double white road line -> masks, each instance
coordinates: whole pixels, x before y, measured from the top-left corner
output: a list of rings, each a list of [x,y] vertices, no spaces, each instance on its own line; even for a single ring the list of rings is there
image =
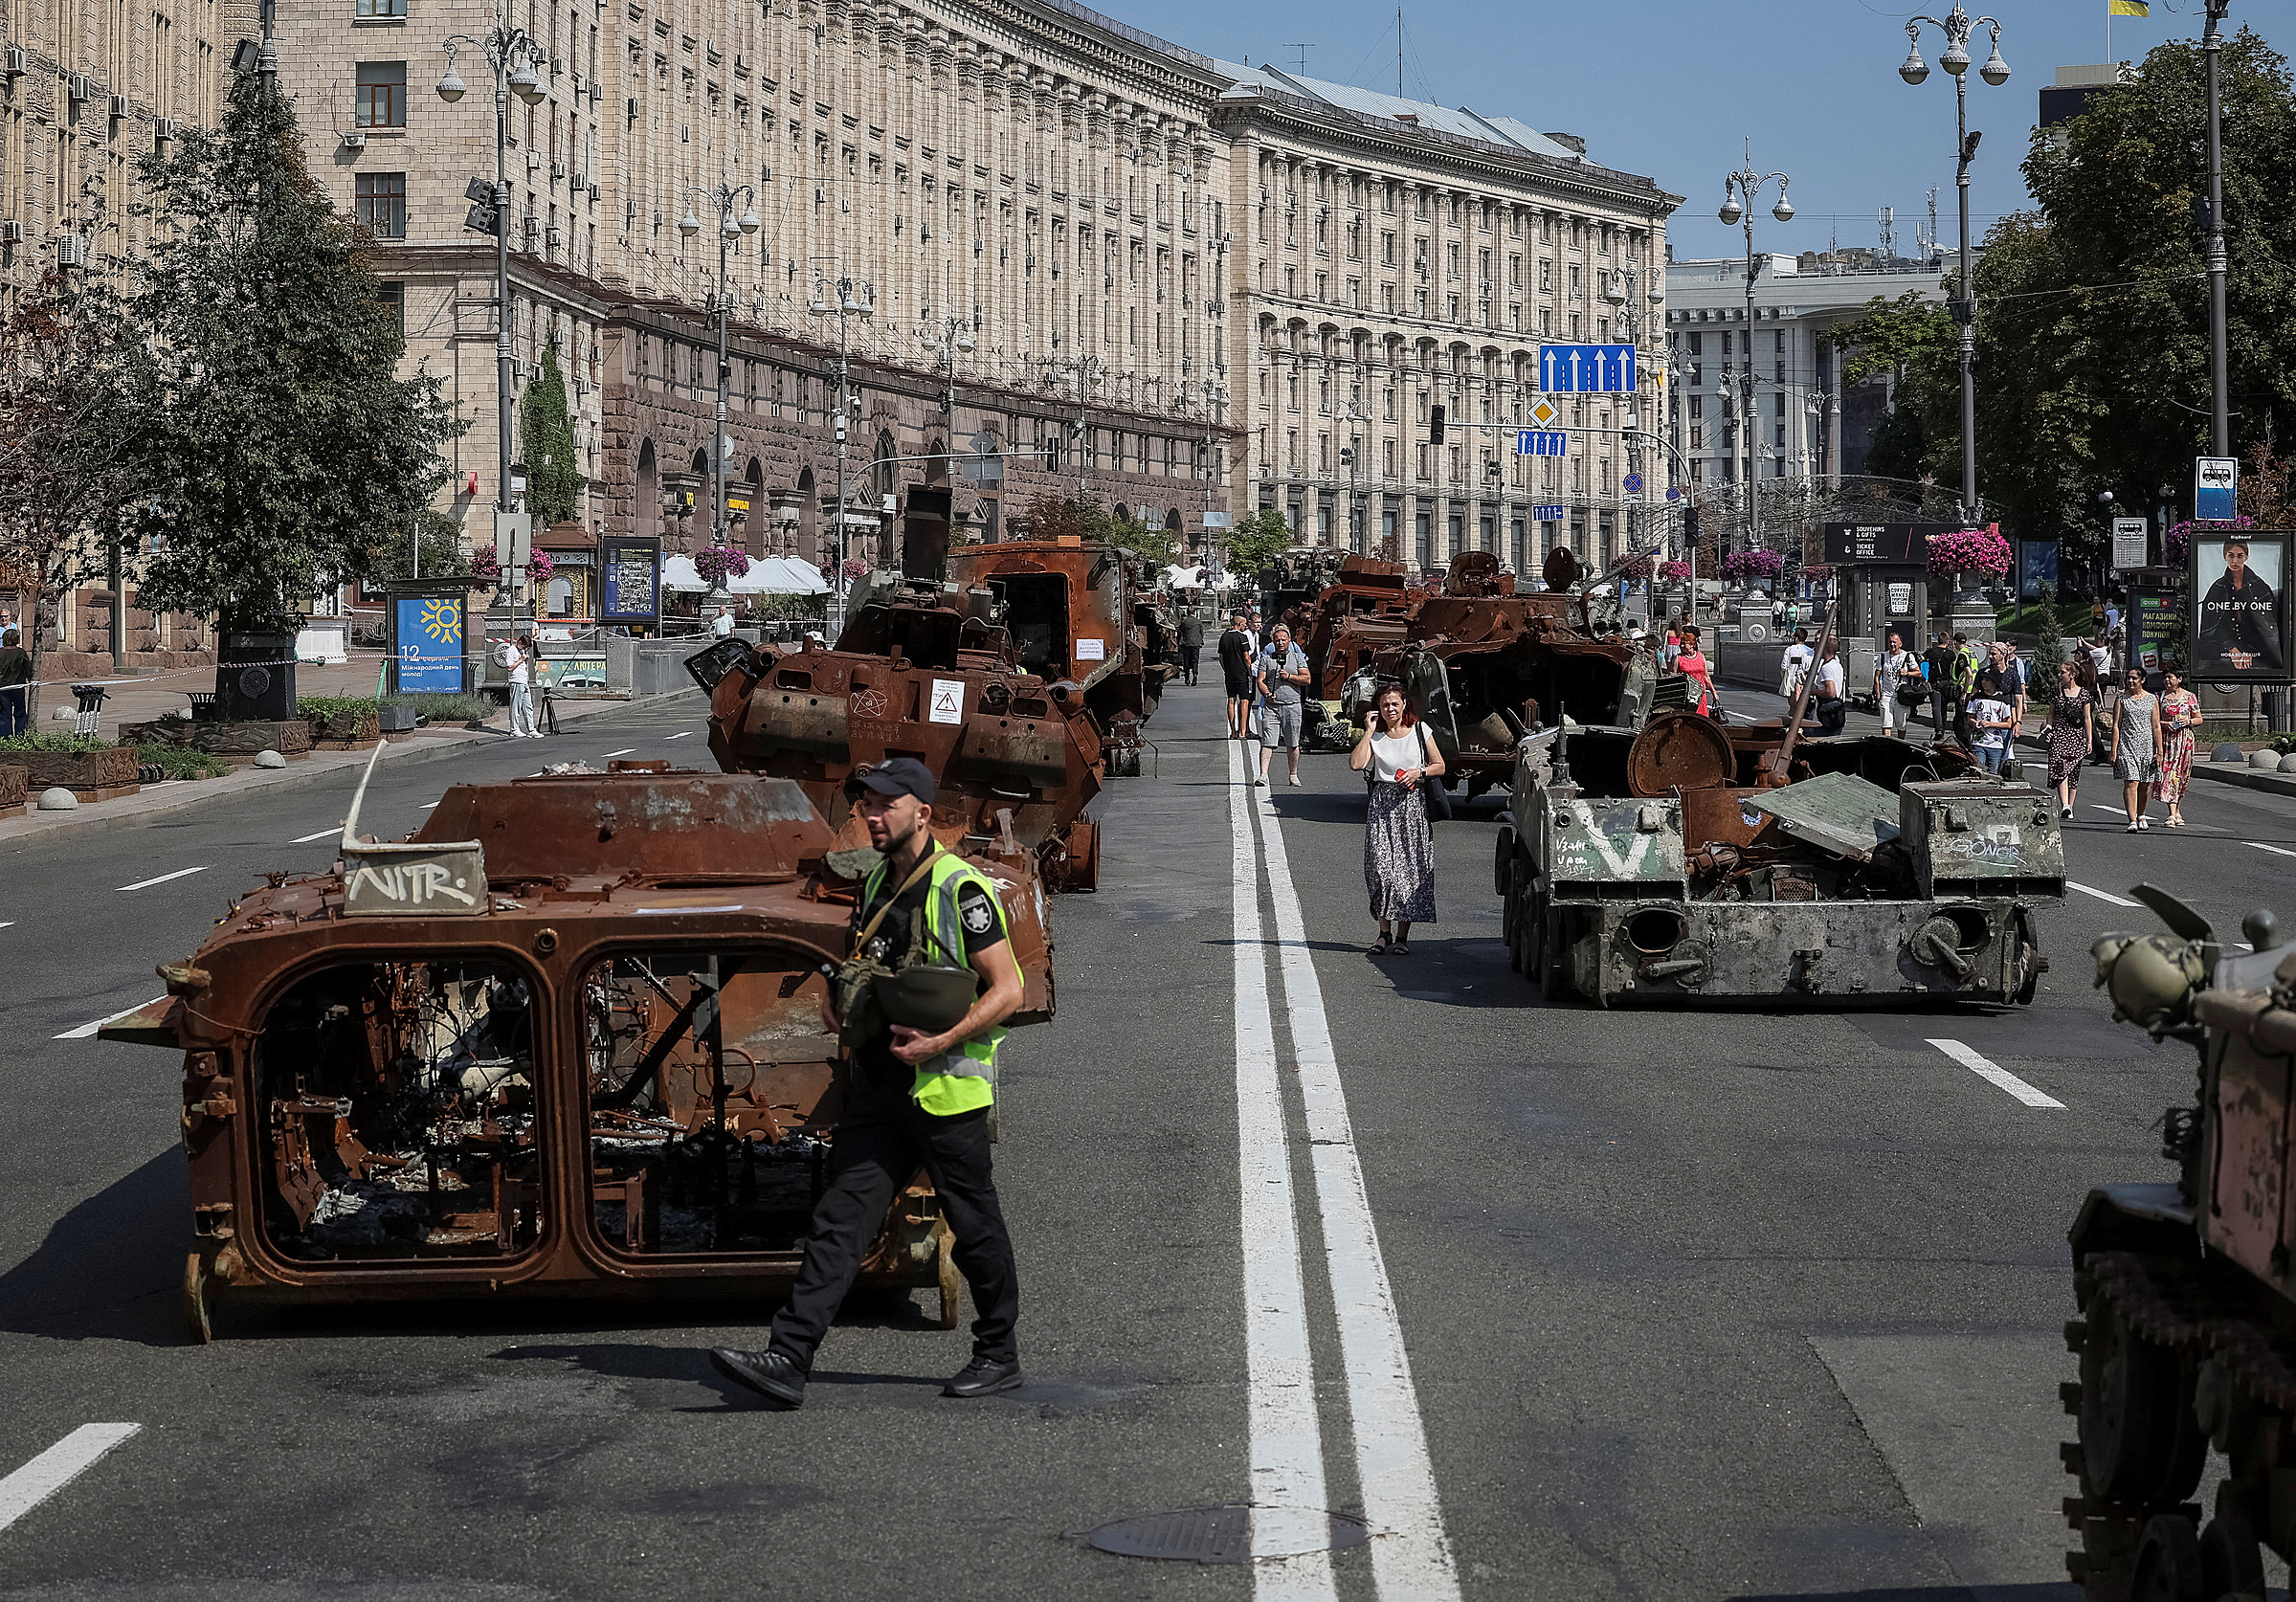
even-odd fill
[[[1402,1332],[1367,1195],[1323,1001],[1276,814],[1256,802],[1240,744],[1230,743],[1237,1061],[1256,1593],[1260,1602],[1329,1602],[1336,1594],[1330,1557],[1322,1425],[1315,1386],[1291,1155],[1297,1139],[1308,1142],[1315,1206],[1325,1250],[1375,1586],[1383,1602],[1447,1602],[1460,1594]],[[1284,1105],[1266,968],[1266,934],[1259,902],[1263,862],[1275,916],[1277,951],[1304,1118],[1296,1137]]]

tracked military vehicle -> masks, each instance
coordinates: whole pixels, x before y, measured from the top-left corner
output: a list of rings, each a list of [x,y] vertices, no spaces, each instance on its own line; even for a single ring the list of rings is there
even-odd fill
[[[2171,1177],[2091,1190],[2069,1232],[2079,1317],[2064,1330],[2079,1374],[2059,1392],[2079,1432],[2062,1457],[2078,1488],[2063,1505],[2078,1541],[2067,1567],[2091,1602],[2144,1598],[2263,1597],[2263,1548],[2286,1561],[2296,1546],[2296,1189],[2291,1189],[2292,1054],[2296,1054],[2296,953],[2283,944],[2274,914],[2260,909],[2242,922],[2247,952],[2223,940],[2205,920],[2159,889],[2142,884],[2129,892],[2167,924],[2167,934],[2107,933],[2092,947],[2097,976],[2120,1021],[2195,1049],[2194,1088],[2155,1124]],[[2225,1471],[2209,1505],[2192,1500],[2213,1461]]]

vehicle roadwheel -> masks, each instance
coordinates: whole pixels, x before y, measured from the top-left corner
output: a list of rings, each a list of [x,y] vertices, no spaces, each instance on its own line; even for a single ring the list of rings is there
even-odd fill
[[[2204,1592],[2203,1569],[2200,1546],[2193,1522],[2179,1514],[2158,1514],[2149,1521],[2136,1554],[2129,1595],[2131,1602],[2218,1602]]]
[[[1503,823],[1497,833],[1495,843],[1493,879],[1495,895],[1506,896],[1510,883],[1514,854],[1514,831],[1511,825]]]
[[[2196,1487],[2208,1445],[2192,1414],[2192,1389],[2177,1352],[2142,1339],[2108,1295],[2091,1290],[2084,1307],[2087,1325],[2080,1356],[2081,1389],[2079,1430],[2084,1489],[2095,1501],[2156,1507],[2180,1502]]]
[[[938,1293],[937,1328],[952,1330],[958,1327],[961,1316],[963,1286],[962,1277],[953,1260],[953,1233],[944,1220],[938,1227]]]
[[[2243,1515],[2220,1512],[2201,1531],[2198,1542],[2202,1579],[2200,1594],[2211,1602],[2262,1602],[2265,1594],[2265,1576],[2258,1539]]]

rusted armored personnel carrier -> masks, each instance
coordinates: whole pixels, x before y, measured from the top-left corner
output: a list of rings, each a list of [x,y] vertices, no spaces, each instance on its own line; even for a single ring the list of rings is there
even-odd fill
[[[1178,664],[1176,632],[1155,608],[1140,560],[1122,546],[1063,536],[1053,540],[998,542],[951,549],[947,558],[947,576],[967,591],[988,590],[998,598],[1016,668],[1080,699],[1097,723],[1108,776],[1137,775],[1142,727],[1159,704],[1162,688]]]
[[[688,669],[710,694],[709,745],[722,769],[786,779],[799,785],[834,829],[849,815],[846,784],[855,769],[897,754],[917,757],[936,773],[940,789],[934,825],[946,843],[1006,835],[1040,855],[1044,879],[1055,890],[1090,890],[1098,883],[1098,828],[1081,814],[1100,790],[1105,766],[1103,726],[1087,709],[1088,691],[1038,648],[1043,636],[1032,632],[1030,655],[1053,679],[1016,664],[1007,601],[996,586],[875,576],[855,593],[851,619],[833,649],[810,641],[797,650],[751,649],[738,639],[720,642],[689,660]]]
[[[193,956],[162,968],[167,997],[101,1026],[101,1037],[180,1050],[194,1240],[183,1282],[193,1335],[209,1340],[216,1303],[779,1292],[791,1281],[839,1111],[832,1075],[839,1045],[819,1016],[824,965],[839,961],[862,856],[843,854],[801,788],[786,780],[657,770],[454,787],[406,844],[346,843],[335,872],[274,879],[237,901]],[[954,1326],[960,1289],[936,1195],[921,1179],[903,1190],[866,1261],[864,1281],[938,1289],[943,1326]],[[997,883],[1028,993],[1016,1024],[1050,1017],[1053,998],[1045,912],[1030,852],[993,846],[971,858]]]
[[[2034,787],[1986,777],[1960,752],[1882,736],[1800,740],[1781,723],[1733,728],[1673,709],[1648,719],[1540,733],[1520,748],[1509,820],[1501,827],[1494,876],[1512,966],[1556,999],[1574,994],[1600,1005],[1748,998],[1834,1006],[1925,997],[2029,1003],[2041,971],[2038,908],[2064,896],[2063,848],[2054,798]]]
[[[2080,1377],[2059,1388],[2064,1409],[2078,1420],[2078,1439],[2061,1454],[2079,1487],[2063,1507],[2079,1541],[2067,1567],[2091,1602],[2142,1598],[2264,1597],[2263,1546],[2286,1561],[2296,1550],[2296,1366],[2289,1336],[2296,1329],[2295,1190],[2290,1182],[2291,1054],[2296,1052],[2296,962],[2268,909],[2250,913],[2241,925],[2250,953],[2222,942],[2206,921],[2161,890],[2142,884],[2128,893],[2159,915],[2169,934],[2107,933],[2091,949],[2117,1019],[2196,1049],[2195,1093],[2165,1111],[2160,1154],[2174,1169],[2168,1181],[2106,1185],[2090,1190],[2069,1234],[2080,1317],[2064,1327]],[[2210,1507],[2191,1500],[2216,1458],[2224,1471]]]
[[[1403,641],[1411,615],[1425,597],[1423,591],[1411,585],[1402,566],[1350,553],[1342,560],[1334,582],[1322,592],[1307,614],[1299,641],[1309,662],[1314,699],[1337,701],[1348,679],[1372,663],[1379,652]]]

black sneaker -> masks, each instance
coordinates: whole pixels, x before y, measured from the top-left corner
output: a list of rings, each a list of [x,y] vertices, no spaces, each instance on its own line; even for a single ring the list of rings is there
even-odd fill
[[[748,1351],[721,1347],[711,1349],[708,1355],[714,1368],[724,1377],[763,1396],[780,1411],[793,1411],[802,1405],[808,1376],[787,1356],[774,1350]]]
[[[1021,1385],[1023,1377],[1017,1360],[1001,1363],[976,1356],[961,1372],[946,1383],[943,1392],[944,1397],[970,1398],[985,1396],[1014,1389]]]

